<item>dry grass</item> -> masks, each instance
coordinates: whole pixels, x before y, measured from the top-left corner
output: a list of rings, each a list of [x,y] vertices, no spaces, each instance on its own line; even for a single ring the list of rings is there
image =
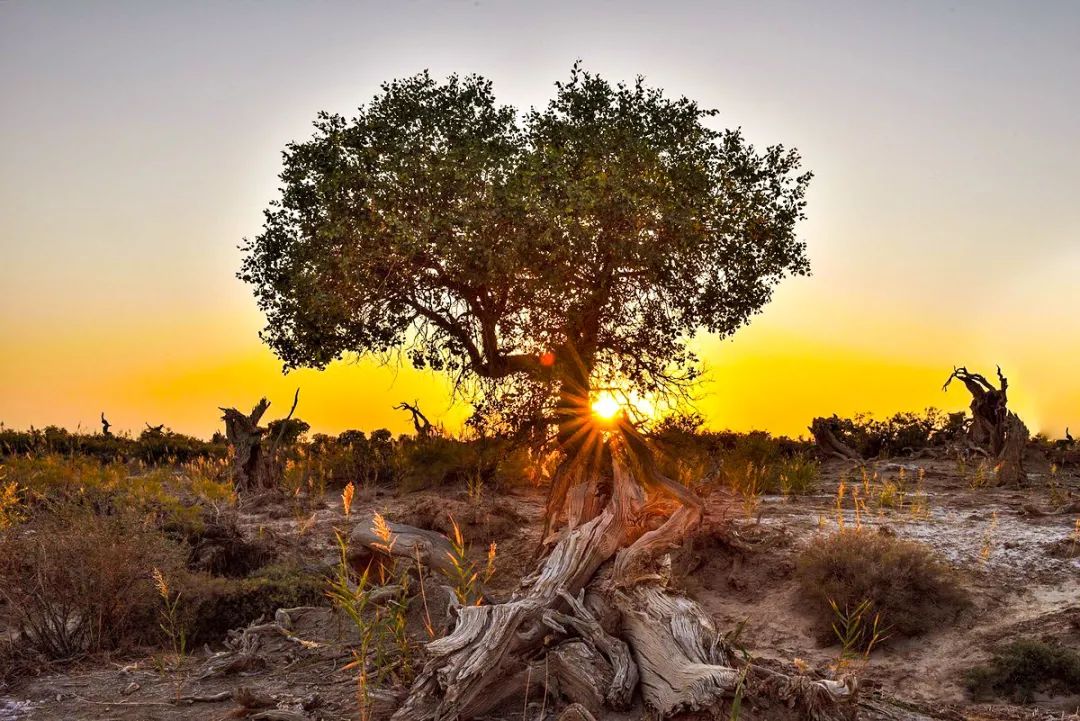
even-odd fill
[[[865,609],[868,619],[880,613],[880,620],[894,637],[909,637],[928,633],[952,623],[960,612],[969,605],[968,595],[960,585],[956,572],[922,544],[863,529],[846,529],[829,535],[817,537],[798,559],[797,576],[803,598],[817,622],[820,636],[829,638],[835,617],[833,606],[852,610],[867,601],[870,605]],[[871,640],[864,632],[861,643],[863,647]]]
[[[33,647],[47,658],[60,660],[100,651],[121,649],[156,640],[158,597],[151,574],[155,568],[171,573],[182,566],[183,551],[140,518],[127,514],[102,516],[80,510],[36,519],[30,533],[10,533],[0,539],[0,594],[13,610],[17,623]]]

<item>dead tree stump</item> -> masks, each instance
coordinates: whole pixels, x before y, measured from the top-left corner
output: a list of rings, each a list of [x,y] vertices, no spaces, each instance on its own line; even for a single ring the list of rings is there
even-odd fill
[[[981,374],[969,372],[964,366],[955,368],[942,388],[946,391],[953,379],[960,380],[972,396],[970,406],[972,417],[968,432],[968,441],[974,446],[982,450],[995,464],[996,483],[1003,485],[1022,485],[1026,480],[1026,473],[1023,466],[1023,457],[1029,434],[1028,429],[1018,416],[1007,407],[1008,399],[1007,395],[1008,381],[998,365],[997,372],[1000,388],[996,387]]]
[[[277,458],[277,450],[289,421],[295,412],[299,397],[299,387],[295,393],[291,408],[275,438],[268,444],[263,443],[268,429],[258,424],[271,403],[265,398],[260,399],[249,414],[245,414],[234,408],[222,408],[227,440],[234,450],[234,486],[238,494],[256,492],[276,491],[278,487],[277,480],[279,473]]]
[[[234,485],[238,494],[261,490],[268,490],[275,487],[271,456],[263,446],[263,442],[267,429],[257,425],[271,403],[264,397],[257,403],[249,414],[245,414],[234,408],[221,408],[224,414],[222,418],[225,423],[226,438],[233,449]]]

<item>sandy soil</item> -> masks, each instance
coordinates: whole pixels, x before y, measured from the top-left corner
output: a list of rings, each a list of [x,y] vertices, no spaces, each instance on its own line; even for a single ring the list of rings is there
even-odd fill
[[[1053,507],[1048,492],[1037,477],[1029,490],[972,489],[951,462],[928,460],[902,463],[911,486],[922,467],[926,512],[892,508],[856,515],[849,506],[841,514],[845,526],[887,527],[896,535],[926,543],[959,568],[976,604],[955,626],[924,637],[892,643],[874,653],[862,676],[868,694],[883,693],[913,704],[921,712],[910,718],[989,719],[1076,719],[1080,699],[1043,699],[1034,707],[974,704],[964,695],[962,673],[984,659],[995,642],[1030,635],[1080,647],[1080,557],[1070,551],[1076,515],[1041,515],[1031,511]],[[257,712],[223,696],[244,686],[297,718],[334,720],[358,717],[353,673],[343,668],[348,661],[346,626],[326,608],[291,614],[291,639],[271,634],[259,649],[271,663],[232,674],[198,678],[218,649],[198,649],[177,669],[166,668],[152,657],[89,660],[64,671],[27,679],[0,695],[0,721],[59,721],[63,719],[114,719],[118,721],[221,719]],[[746,621],[742,641],[754,656],[820,668],[836,658],[838,651],[817,639],[801,606],[794,575],[796,554],[817,534],[835,531],[839,523],[835,504],[837,484],[858,481],[849,465],[829,462],[816,495],[793,498],[766,496],[748,519],[745,503],[721,491],[710,496],[702,536],[730,524],[756,543],[753,550],[699,546],[684,587],[725,628]],[[528,566],[537,541],[543,498],[539,490],[525,489],[493,498],[481,511],[460,493],[381,494],[355,504],[353,519],[377,509],[393,520],[445,530],[451,513],[459,520],[478,560],[493,540],[498,544],[498,571],[491,584],[493,594],[508,592]],[[301,518],[267,509],[243,514],[244,533],[272,533],[295,544],[314,563],[332,563],[336,552],[333,530],[349,527],[336,496],[328,496],[313,514]],[[878,463],[875,470],[883,480],[900,473],[899,463]],[[1065,472],[1059,484],[1075,495],[1078,478]],[[539,707],[531,708],[530,721],[539,717]]]

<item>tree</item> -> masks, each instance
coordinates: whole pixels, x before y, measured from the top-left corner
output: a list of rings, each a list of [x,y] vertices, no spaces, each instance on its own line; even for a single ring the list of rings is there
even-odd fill
[[[762,309],[782,277],[808,273],[804,244],[795,235],[810,174],[799,172],[799,155],[778,145],[758,152],[735,130],[715,130],[708,125],[715,112],[636,83],[615,85],[576,66],[546,107],[523,113],[496,103],[491,83],[476,75],[437,82],[426,73],[390,83],[352,119],[320,113],[313,138],[286,146],[281,197],[266,213],[263,232],[247,243],[240,278],[251,284],[268,323],[261,335],[287,366],[323,366],[347,354],[406,354],[415,366],[450,372],[460,385],[479,389],[477,412],[511,426],[558,424],[558,440],[565,457],[549,494],[547,522],[565,512],[566,526],[544,539],[552,545],[538,568],[507,603],[459,608],[451,636],[428,646],[430,659],[396,715],[397,721],[471,717],[526,686],[543,654],[600,684],[592,699],[623,707],[639,682],[646,702],[661,715],[716,707],[737,691],[773,696],[819,719],[852,689],[843,683],[789,677],[741,662],[698,605],[669,588],[666,555],[702,519],[702,500],[659,472],[644,437],[623,417],[603,426],[589,414],[592,389],[615,384],[644,392],[679,393],[698,373],[686,341],[702,329],[725,337]],[[624,620],[623,639],[611,637],[596,615],[597,603]],[[405,552],[411,530],[399,524],[385,550]],[[352,541],[371,544],[361,523]],[[564,642],[575,631],[582,638],[575,646]]]
[[[311,427],[306,422],[293,418],[299,399],[299,388],[297,388],[289,414],[285,418],[271,422],[267,428],[258,425],[271,403],[264,397],[246,414],[235,408],[221,408],[227,442],[232,446],[234,486],[239,495],[277,493],[280,467],[276,453],[287,434],[291,436],[286,443],[293,443]],[[263,443],[268,436],[271,440],[269,444]]]
[[[496,102],[490,82],[476,75],[437,82],[426,73],[390,83],[352,119],[320,113],[313,138],[286,146],[281,197],[266,213],[263,232],[242,246],[246,254],[239,277],[251,284],[268,322],[261,335],[288,367],[322,367],[346,354],[405,352],[415,366],[450,371],[462,382],[481,381],[488,401],[479,405],[520,423],[522,414],[491,405],[491,397],[518,400],[531,419],[562,420],[561,442],[569,443],[595,384],[630,384],[641,392],[671,391],[696,377],[696,364],[685,342],[702,328],[725,337],[763,307],[781,277],[808,271],[803,244],[794,235],[810,173],[799,174],[799,155],[778,145],[758,152],[735,130],[714,130],[706,122],[716,114],[685,98],[671,99],[639,79],[632,85],[614,85],[575,66],[547,107],[522,114]],[[549,413],[552,398],[560,398],[557,416]]]
[[[972,415],[971,424],[968,429],[968,442],[971,447],[983,453],[995,463],[995,477],[998,483],[1008,485],[1022,485],[1027,479],[1023,464],[1024,453],[1029,436],[1028,428],[1015,413],[1008,409],[1008,380],[1003,374],[999,365],[996,369],[1000,388],[996,387],[981,374],[969,372],[966,367],[955,367],[943,386],[946,391],[954,378],[962,382],[972,396],[970,407]]]

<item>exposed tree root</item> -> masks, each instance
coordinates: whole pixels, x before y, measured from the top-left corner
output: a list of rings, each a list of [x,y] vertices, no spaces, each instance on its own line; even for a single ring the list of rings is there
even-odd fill
[[[610,443],[613,472],[610,499],[595,512],[596,479],[583,480],[590,488],[566,494],[569,526],[560,532],[549,554],[506,603],[457,608],[457,622],[449,634],[428,644],[428,660],[393,721],[472,718],[539,684],[577,705],[578,716],[598,715],[602,708],[627,708],[638,689],[647,708],[661,718],[685,711],[718,711],[738,693],[757,706],[790,708],[797,718],[848,719],[854,710],[855,683],[786,675],[739,660],[698,603],[669,588],[672,551],[701,520],[701,500],[657,472],[635,430],[625,431]],[[393,549],[419,549],[428,539],[409,527],[396,527]],[[354,533],[353,539],[374,548],[375,542],[365,532]],[[435,563],[437,551],[427,555]]]

